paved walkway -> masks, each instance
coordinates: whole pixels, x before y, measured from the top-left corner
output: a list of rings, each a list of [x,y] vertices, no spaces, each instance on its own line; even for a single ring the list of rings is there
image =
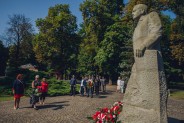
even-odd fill
[[[91,115],[95,113],[99,107],[109,107],[116,101],[118,101],[123,98],[123,95],[115,92],[116,88],[116,86],[107,86],[107,90],[109,90],[105,93],[101,93],[99,97],[94,96],[94,98],[80,97],[82,96],[76,95],[75,97],[71,96],[67,96],[47,97],[46,100],[46,104],[43,106],[39,105],[39,110],[35,110],[31,108],[30,107],[29,102],[29,98],[25,98],[21,99],[20,109],[16,110],[13,109],[13,101],[0,102],[0,123],[53,123],[89,123],[89,121],[86,117]],[[184,122],[184,110],[180,110],[184,107],[184,103],[175,101],[176,100],[169,100],[168,107],[169,116],[171,120],[177,120],[175,119],[183,120]],[[180,108],[174,109],[176,108],[178,103],[180,104]],[[180,115],[177,115],[179,111]]]

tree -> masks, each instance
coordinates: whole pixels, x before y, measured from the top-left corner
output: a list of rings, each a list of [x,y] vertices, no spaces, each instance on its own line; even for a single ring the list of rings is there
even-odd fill
[[[5,74],[6,64],[8,56],[8,48],[7,48],[4,46],[2,41],[0,39],[0,52],[1,50],[0,55],[0,60],[1,58],[0,63],[0,75],[4,75]]]
[[[172,66],[173,61],[171,53],[170,42],[171,26],[171,24],[173,20],[168,16],[162,14],[161,17],[162,27],[163,31],[161,41],[161,47],[162,55],[164,63],[165,72],[166,74],[168,84],[173,78],[173,74],[175,76],[173,72],[172,71],[174,68],[173,64]]]
[[[36,55],[37,60],[41,63],[41,62],[48,66],[48,67],[60,72],[65,75],[67,69],[72,66],[72,67],[75,66],[70,64],[73,64],[75,60],[76,62],[77,60],[76,55],[78,51],[78,41],[79,43],[78,37],[76,34],[77,27],[76,20],[76,16],[72,15],[69,9],[69,5],[66,5],[58,4],[53,7],[49,7],[48,14],[44,19],[40,18],[36,20],[36,25],[38,28],[40,32],[39,33],[35,38],[33,43],[34,47],[34,51]],[[73,61],[71,62],[68,61]]]
[[[82,41],[80,45],[80,51],[78,59],[79,61],[78,71],[83,73],[90,74],[99,74],[99,66],[95,63],[95,59],[94,59],[97,54],[97,53],[100,48],[100,44],[104,39],[105,32],[108,27],[115,23],[114,17],[117,15],[121,14],[122,10],[124,5],[122,0],[93,0],[89,1],[84,1],[80,6],[80,10],[82,11],[83,19],[84,21],[82,30],[85,30]]]
[[[31,23],[30,24],[30,19],[25,17],[24,15],[14,14],[14,15],[9,17],[9,19],[8,23],[9,27],[7,31],[7,35],[8,39],[11,43],[9,54],[9,60],[8,65],[13,67],[17,67],[29,61],[30,60],[30,56],[33,55],[31,42],[32,40],[33,33],[33,29]]]
[[[184,14],[184,3],[183,1],[175,0],[176,1],[171,0],[170,3],[171,1],[170,6],[172,11],[176,14],[176,18],[173,22],[171,26],[171,34],[170,38],[171,40],[171,44],[172,54],[174,58],[178,61],[179,65],[183,65],[184,59],[184,52],[183,48],[184,44],[183,39],[184,41],[184,34],[183,36],[184,30],[184,18],[183,20]]]
[[[175,81],[182,81],[180,80],[184,79],[184,73],[183,75],[184,67],[184,47],[183,49],[184,45],[184,33],[183,35],[184,31],[183,29],[184,27],[184,19],[179,17],[177,17],[173,22],[171,25],[171,29],[170,42],[171,46],[170,44],[171,53],[173,61],[172,67],[173,65],[175,69],[175,70],[173,69],[176,74],[179,77],[175,78]],[[178,79],[179,78],[181,79]]]
[[[138,4],[146,4],[148,6],[148,10],[149,12],[155,10],[153,11],[157,11],[159,12],[163,10],[167,10],[171,7],[168,6],[172,3],[170,2],[172,1],[173,4],[173,0],[134,0],[130,0],[129,3],[126,8],[127,12],[127,13],[131,13],[134,6]]]
[[[174,73],[175,77],[175,78],[171,80],[176,81],[183,81],[184,79],[184,73],[183,75],[184,67],[184,34],[184,2],[179,0],[170,0],[169,5],[170,9],[176,14],[176,17],[173,21],[171,25],[170,43],[170,46],[172,58],[172,65],[174,69],[170,70]]]
[[[105,34],[104,39],[101,43],[100,45],[100,49],[99,49],[95,58],[96,62],[97,65],[101,68],[101,72],[105,72],[109,75],[111,80],[114,81],[117,79],[120,74],[124,74],[128,72],[129,71],[133,61],[132,60],[133,56],[132,49],[133,48],[129,45],[132,44],[131,40],[131,30],[128,26],[121,22],[117,22],[110,26],[109,26]],[[125,75],[124,76],[125,78]]]

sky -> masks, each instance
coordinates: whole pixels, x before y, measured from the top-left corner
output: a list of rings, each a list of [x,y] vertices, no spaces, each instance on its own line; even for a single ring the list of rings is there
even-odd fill
[[[6,31],[4,30],[8,27],[7,23],[9,19],[9,16],[11,16],[14,14],[21,14],[25,15],[26,18],[30,18],[32,23],[35,29],[35,20],[39,18],[43,18],[47,16],[48,11],[49,7],[52,7],[56,5],[57,4],[69,4],[71,13],[77,17],[77,24],[81,23],[82,21],[82,15],[79,9],[80,4],[84,1],[82,0],[0,0],[0,35],[1,35]]]
[[[77,23],[78,25],[83,22],[82,18],[82,14],[79,9],[80,4],[85,0],[0,0],[0,36],[1,36],[5,35],[5,31],[8,27],[7,23],[9,20],[9,16],[11,16],[14,14],[21,14],[25,15],[26,18],[30,18],[31,20],[31,22],[36,32],[38,31],[35,25],[35,20],[39,18],[45,18],[47,15],[49,7],[52,7],[56,5],[57,4],[69,4],[71,13],[77,17]],[[168,11],[166,11],[165,14],[167,14],[171,16],[171,18],[174,18],[175,16],[174,14]],[[128,1],[128,0],[124,0],[126,4]]]

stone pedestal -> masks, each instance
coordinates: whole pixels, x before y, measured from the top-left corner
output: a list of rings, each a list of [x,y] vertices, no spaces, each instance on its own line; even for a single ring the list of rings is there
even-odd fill
[[[163,65],[161,54],[156,50],[146,50],[144,56],[139,58],[135,57],[135,63],[132,69],[132,71],[126,90],[123,101],[124,102],[123,111],[120,116],[120,120],[124,123],[167,123],[167,112],[166,108],[167,98],[166,82]]]

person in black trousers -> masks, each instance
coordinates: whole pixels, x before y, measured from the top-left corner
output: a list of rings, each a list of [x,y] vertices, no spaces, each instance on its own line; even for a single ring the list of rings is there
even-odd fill
[[[77,82],[74,75],[73,75],[70,81],[71,92],[70,95],[73,96],[71,95],[75,96],[75,94],[76,82]]]
[[[99,91],[100,81],[98,75],[95,79],[95,84],[94,82],[95,86],[95,92],[97,96],[99,95]]]

